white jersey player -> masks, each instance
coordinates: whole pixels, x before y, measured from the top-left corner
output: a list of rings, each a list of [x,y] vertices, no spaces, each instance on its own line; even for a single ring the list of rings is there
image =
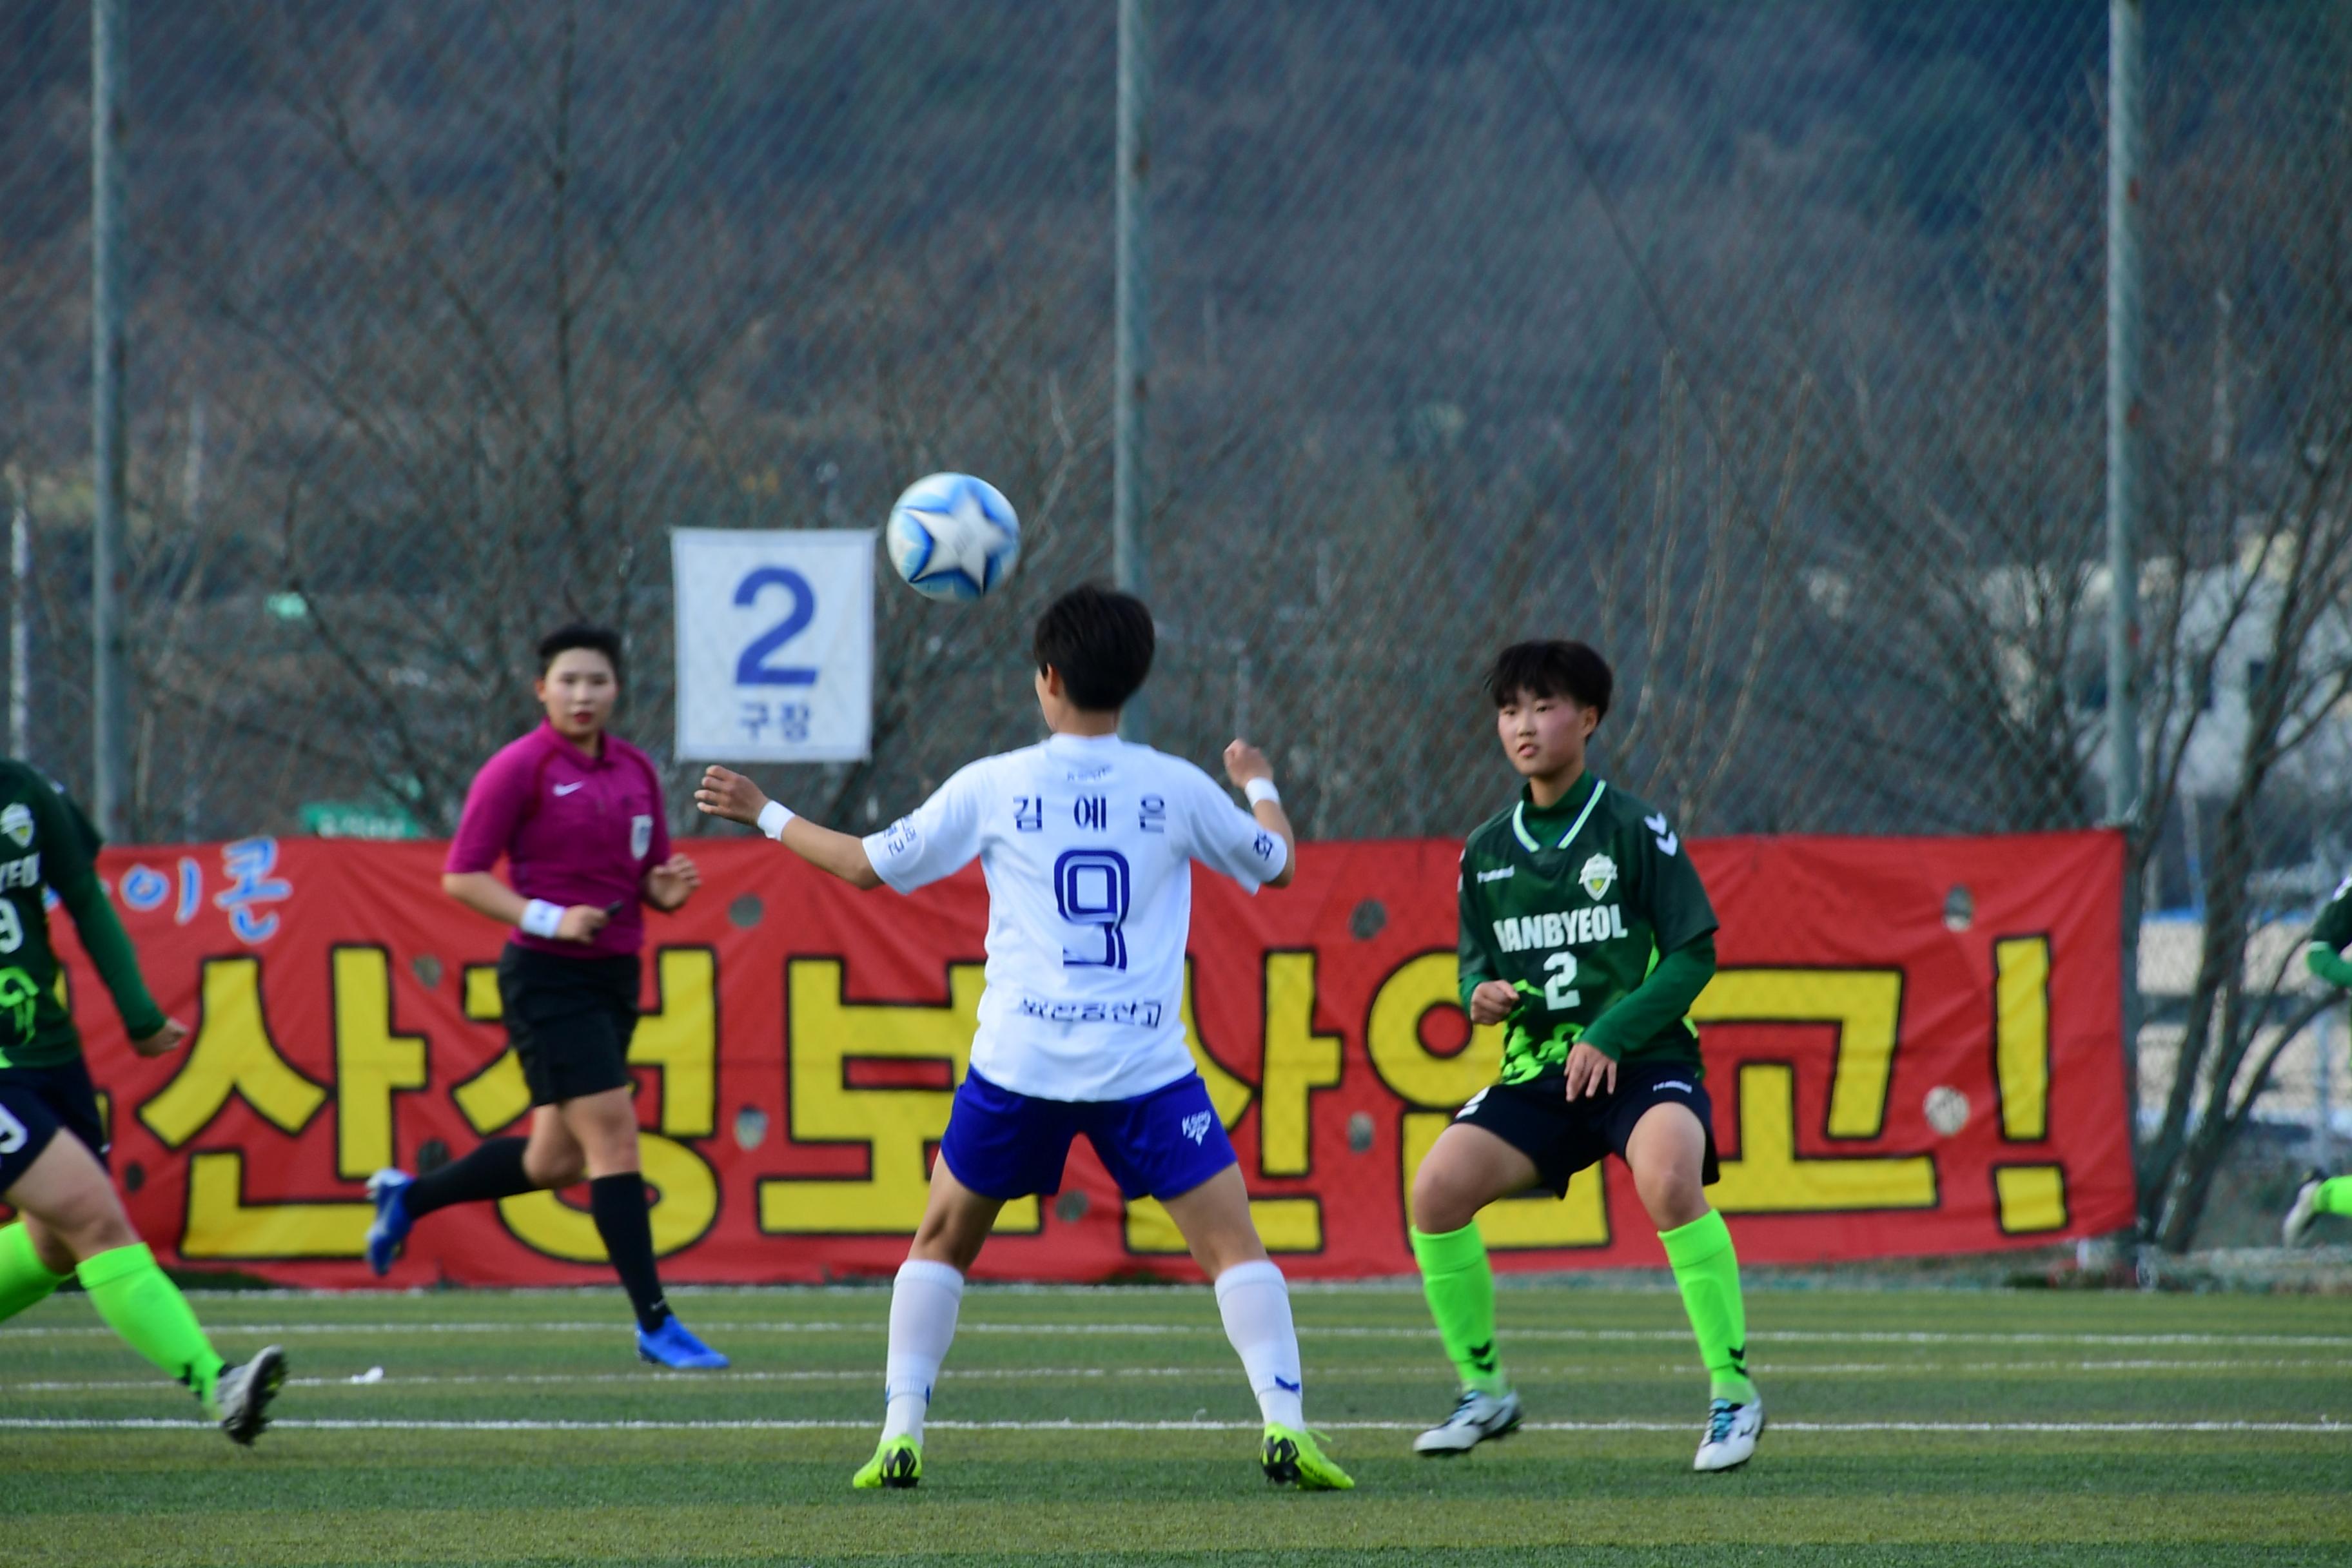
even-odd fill
[[[1180,1018],[1194,860],[1255,889],[1290,882],[1296,840],[1262,753],[1238,740],[1225,752],[1227,773],[1253,803],[1246,813],[1194,764],[1118,739],[1118,712],[1148,676],[1155,638],[1149,610],[1133,596],[1085,586],[1056,599],[1035,628],[1036,690],[1050,738],[964,767],[913,814],[864,839],[816,826],[724,768],[709,768],[696,798],[703,812],[756,825],[809,862],[858,886],[910,893],[979,859],[990,890],[986,982],[969,1073],[956,1093],[924,1217],[893,1289],[883,1438],[854,1485],[909,1488],[920,1480],[922,1427],[935,1378],[952,1338],[965,1277],[1005,1201],[1057,1192],[1072,1140],[1086,1135],[1127,1197],[1159,1199],[1214,1283],[1223,1320],[1262,1405],[1262,1464],[1270,1479],[1323,1490],[1353,1486],[1304,1426],[1300,1364],[1286,1283],[1256,1237],[1236,1158],[1187,1048]]]

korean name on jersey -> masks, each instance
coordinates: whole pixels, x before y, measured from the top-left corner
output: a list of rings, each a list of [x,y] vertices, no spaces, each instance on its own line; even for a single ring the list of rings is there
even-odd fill
[[[1180,1019],[1195,858],[1252,891],[1283,872],[1287,849],[1196,765],[1116,738],[1055,735],[1036,746],[981,760],[960,771],[918,810],[863,841],[876,871],[894,890],[909,893],[980,858],[990,894],[985,983],[971,1059],[972,1069],[998,1086],[1035,1098],[1084,1101],[1130,1099],[1177,1080],[1193,1069]]]

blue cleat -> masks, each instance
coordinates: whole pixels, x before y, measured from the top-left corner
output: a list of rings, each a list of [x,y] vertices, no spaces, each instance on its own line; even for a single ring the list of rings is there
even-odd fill
[[[405,1206],[404,1196],[414,1179],[397,1169],[388,1168],[376,1172],[368,1181],[366,1193],[375,1205],[376,1216],[365,1237],[365,1257],[370,1268],[378,1278],[386,1275],[398,1255],[413,1224]]]
[[[642,1329],[637,1331],[637,1348],[641,1360],[673,1369],[724,1369],[730,1364],[729,1358],[705,1345],[675,1317],[666,1319],[658,1329],[649,1333]]]

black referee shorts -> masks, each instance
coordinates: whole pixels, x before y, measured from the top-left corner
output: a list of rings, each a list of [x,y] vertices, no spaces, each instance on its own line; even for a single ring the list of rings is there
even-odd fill
[[[497,970],[506,1029],[519,1056],[534,1106],[556,1104],[630,1085],[626,1057],[638,1016],[640,966],[635,956],[563,957],[509,944],[501,952]]]
[[[0,1069],[0,1192],[7,1191],[38,1158],[60,1131],[73,1134],[105,1165],[109,1146],[86,1061],[78,1058],[47,1067],[13,1067]]]
[[[1556,1072],[1519,1083],[1492,1085],[1466,1103],[1454,1120],[1482,1128],[1527,1155],[1538,1169],[1538,1184],[1563,1197],[1573,1176],[1613,1152],[1622,1161],[1633,1129],[1649,1110],[1664,1103],[1685,1104],[1696,1114],[1706,1135],[1702,1184],[1714,1185],[1720,1178],[1712,1125],[1711,1099],[1688,1063],[1620,1064],[1614,1092],[1568,1101],[1563,1076]]]

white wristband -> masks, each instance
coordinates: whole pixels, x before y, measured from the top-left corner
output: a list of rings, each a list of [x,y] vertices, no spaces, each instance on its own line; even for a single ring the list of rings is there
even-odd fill
[[[767,837],[780,841],[785,826],[796,815],[780,802],[770,800],[761,809],[757,819],[757,827]]]
[[[1280,797],[1278,790],[1271,778],[1254,778],[1244,786],[1244,795],[1253,805],[1269,802],[1279,803]]]
[[[534,899],[530,900],[519,922],[520,929],[525,932],[544,939],[553,939],[557,937],[564,911],[564,907],[544,900]]]

